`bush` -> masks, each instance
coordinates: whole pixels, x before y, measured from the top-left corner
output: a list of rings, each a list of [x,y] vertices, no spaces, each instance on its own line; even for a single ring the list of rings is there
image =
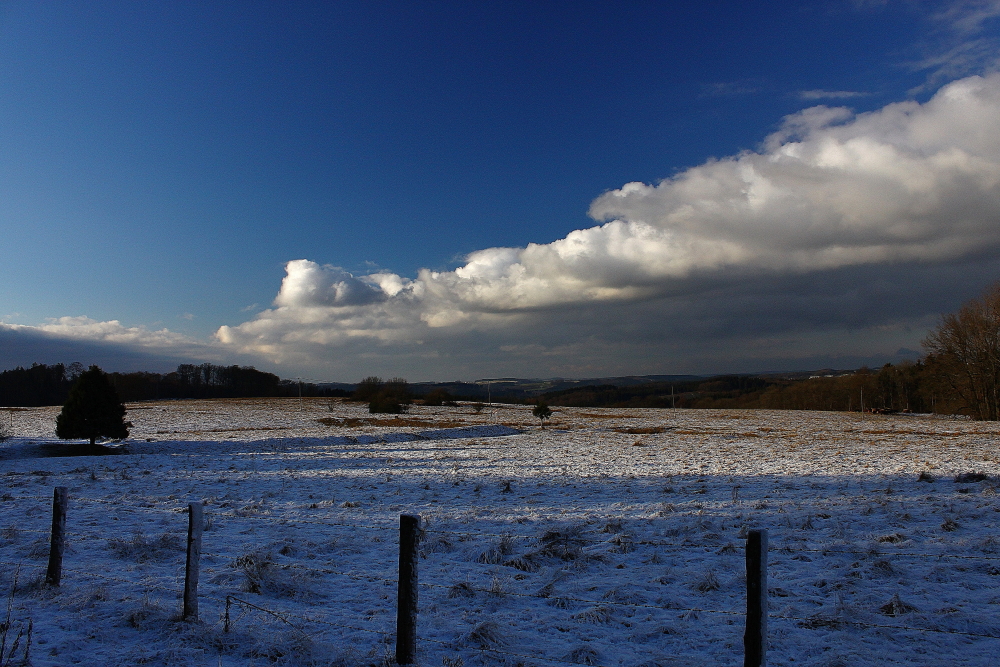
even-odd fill
[[[409,405],[401,403],[396,398],[379,395],[369,403],[369,413],[374,414],[378,413],[387,414],[402,414],[408,412]]]
[[[453,407],[457,405],[454,399],[447,390],[440,388],[434,389],[424,396],[423,400],[423,404],[429,406],[439,406],[443,405]]]
[[[381,385],[379,389],[369,400],[369,413],[375,413],[401,414],[407,412],[413,400],[407,380],[401,378],[393,378]]]

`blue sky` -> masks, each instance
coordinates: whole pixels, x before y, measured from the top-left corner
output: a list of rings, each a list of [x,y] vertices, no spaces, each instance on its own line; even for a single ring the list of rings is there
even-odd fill
[[[98,360],[109,368],[168,368],[179,360],[250,364],[289,376],[351,381],[372,373],[444,380],[506,375],[557,376],[744,371],[883,363],[911,355],[939,314],[953,309],[997,278],[1000,225],[990,216],[1000,200],[992,169],[1000,164],[1000,106],[996,105],[999,2],[822,2],[530,3],[4,2],[0,12],[0,365]]]

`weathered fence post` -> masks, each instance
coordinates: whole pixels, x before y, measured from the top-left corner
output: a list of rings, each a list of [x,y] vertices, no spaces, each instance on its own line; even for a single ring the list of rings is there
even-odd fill
[[[398,598],[397,596],[397,606],[396,661],[400,665],[411,664],[415,661],[416,645],[416,632],[418,589],[418,552],[420,517],[416,515],[400,515]]]
[[[202,542],[203,522],[203,503],[189,503],[189,520],[187,544],[187,552],[182,619],[187,620],[198,620],[198,604],[197,591],[199,575],[199,565]]]
[[[768,535],[766,530],[753,530],[748,533],[746,549],[747,608],[744,642],[745,657],[743,667],[766,667],[768,600],[767,567]]]
[[[52,586],[60,586],[62,565],[65,543],[66,517],[68,502],[68,487],[56,487],[54,490],[50,550],[46,578],[46,583]]]

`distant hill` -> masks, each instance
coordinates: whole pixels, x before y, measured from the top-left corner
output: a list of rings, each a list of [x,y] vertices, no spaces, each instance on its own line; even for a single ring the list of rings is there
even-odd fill
[[[410,389],[418,398],[435,390],[442,390],[460,400],[492,400],[504,402],[532,401],[541,396],[552,405],[579,405],[583,407],[595,407],[599,405],[619,405],[641,403],[641,407],[666,407],[688,403],[692,393],[698,393],[700,398],[708,394],[729,398],[761,390],[773,385],[819,377],[837,377],[853,374],[853,370],[820,369],[807,371],[780,371],[740,375],[664,375],[622,376],[580,379],[554,378],[490,378],[467,382],[426,382],[410,383]],[[321,389],[352,392],[357,385],[348,383],[323,383],[316,386]],[[709,381],[715,389],[709,390],[703,386]]]
[[[602,378],[578,379],[552,378],[548,379],[500,378],[485,379],[469,382],[413,383],[410,386],[415,395],[424,395],[435,389],[443,389],[454,397],[473,399],[489,399],[504,401],[529,400],[543,394],[567,391],[586,387],[610,384],[623,387],[645,385],[666,382],[683,382],[697,380],[700,376],[684,375],[651,375],[649,376],[629,376]]]

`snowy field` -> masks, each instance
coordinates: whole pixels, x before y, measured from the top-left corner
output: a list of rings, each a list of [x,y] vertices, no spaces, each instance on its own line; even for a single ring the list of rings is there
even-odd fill
[[[400,418],[367,415],[364,406],[316,399],[145,402],[128,407],[134,428],[124,456],[39,457],[53,438],[56,407],[0,412],[16,436],[0,447],[0,559],[10,611],[7,651],[19,627],[32,622],[31,665],[60,665],[383,665],[393,654],[398,516],[418,513],[424,520],[420,566],[419,664],[424,666],[585,664],[615,666],[741,665],[745,586],[743,538],[750,528],[769,529],[770,665],[1000,665],[1000,638],[999,424],[915,416],[879,416],[815,412],[639,410],[559,408],[544,431],[526,407],[505,406],[475,414],[470,406],[414,409]],[[199,623],[180,622],[187,503],[206,502]],[[53,486],[69,487],[68,542],[61,588],[43,588]]]

